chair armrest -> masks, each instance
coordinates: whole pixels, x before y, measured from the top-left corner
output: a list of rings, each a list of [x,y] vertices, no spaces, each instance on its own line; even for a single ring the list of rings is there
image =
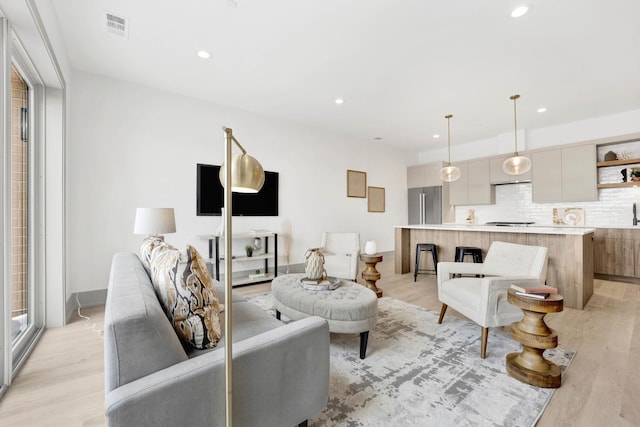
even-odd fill
[[[437,266],[437,270],[438,282],[439,284],[445,281],[450,280],[453,274],[484,274],[484,264],[480,263],[460,262],[439,262]]]
[[[317,317],[308,317],[233,344],[233,422],[237,425],[281,426],[299,424],[324,408],[328,400],[329,378],[329,333],[327,320]],[[124,385],[106,394],[106,413],[109,426],[171,425],[200,425],[221,426],[225,425],[225,384],[224,351],[220,349],[190,359]]]
[[[493,320],[498,314],[498,305],[501,297],[506,300],[506,296],[502,295],[506,293],[511,288],[511,284],[517,284],[531,286],[540,284],[537,278],[522,276],[495,276],[484,278],[481,283],[481,300],[488,303],[481,305],[481,317],[484,321],[484,326],[501,326],[495,325]],[[514,306],[514,312],[520,314],[520,310]]]

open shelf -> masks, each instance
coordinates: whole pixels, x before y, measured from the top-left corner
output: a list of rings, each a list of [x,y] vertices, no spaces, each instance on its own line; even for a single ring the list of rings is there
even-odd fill
[[[598,168],[604,167],[617,166],[635,164],[640,164],[640,158],[635,158],[631,159],[621,160],[607,161],[597,162],[597,164],[596,164]]]
[[[619,183],[599,183],[597,186],[598,189],[605,188],[615,188],[634,187],[640,187],[640,182],[627,182],[621,183],[623,182]]]

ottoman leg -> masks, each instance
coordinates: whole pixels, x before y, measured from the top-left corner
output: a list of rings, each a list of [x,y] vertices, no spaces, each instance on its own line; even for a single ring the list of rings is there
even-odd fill
[[[276,310],[276,318],[277,320],[281,320],[281,314],[279,310]]]
[[[360,359],[365,359],[368,340],[369,331],[365,331],[360,333]]]

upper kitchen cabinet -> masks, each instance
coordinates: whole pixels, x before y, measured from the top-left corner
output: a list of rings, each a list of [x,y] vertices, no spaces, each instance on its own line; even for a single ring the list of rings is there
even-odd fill
[[[492,158],[490,161],[490,184],[497,184],[516,183],[526,181],[531,181],[532,174],[530,170],[523,174],[519,175],[510,175],[505,173],[502,166],[504,162],[509,156],[498,158]],[[528,155],[522,155],[525,157],[532,158]]]
[[[455,164],[461,171],[461,177],[456,181],[449,183],[449,201],[451,205],[470,205],[495,204],[495,187],[490,184],[490,164],[489,160],[479,160]]]
[[[532,196],[533,202],[566,202],[593,201],[597,200],[597,174],[595,166],[596,160],[596,147],[592,145],[583,145],[531,153],[532,165]]]
[[[443,162],[435,162],[437,163],[424,164],[413,166],[407,168],[407,188],[419,188],[433,186],[442,186],[443,182],[440,178],[439,173],[443,166]]]

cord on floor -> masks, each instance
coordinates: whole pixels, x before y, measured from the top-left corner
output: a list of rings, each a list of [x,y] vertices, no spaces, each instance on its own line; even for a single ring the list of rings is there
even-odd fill
[[[89,323],[91,319],[85,315],[81,314],[81,304],[79,300],[78,293],[75,294],[76,301],[78,306],[77,311],[78,316],[84,319],[85,319],[85,323],[87,328],[89,328],[98,334],[98,336],[99,336],[104,339],[104,335],[102,330],[96,328],[96,323]]]

